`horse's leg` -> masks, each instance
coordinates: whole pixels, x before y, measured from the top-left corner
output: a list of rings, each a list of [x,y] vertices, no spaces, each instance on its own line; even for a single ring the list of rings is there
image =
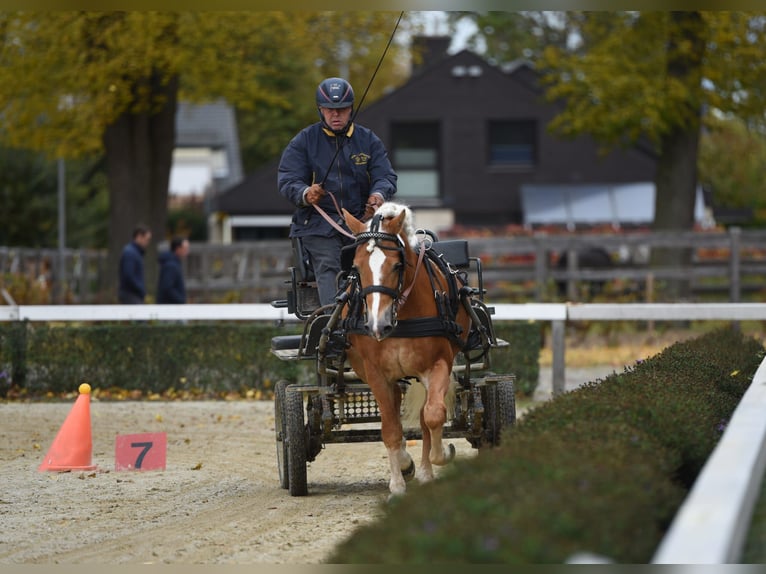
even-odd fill
[[[418,471],[418,480],[422,482],[428,482],[434,478],[433,469],[430,459],[431,441],[431,435],[430,430],[425,421],[424,412],[425,404],[420,411],[420,422],[422,438],[422,449],[420,465]]]
[[[423,408],[424,436],[428,428],[431,441],[429,459],[432,464],[443,465],[451,461],[455,455],[454,446],[450,445],[446,453],[442,442],[443,426],[446,421],[447,410],[445,400],[450,388],[450,365],[443,359],[436,362],[428,376],[426,401]]]
[[[367,381],[377,401],[381,419],[381,437],[388,454],[390,471],[389,489],[392,495],[401,495],[405,493],[406,487],[403,472],[408,470],[413,463],[411,458],[405,449],[405,445],[400,418],[399,408],[401,403],[401,392],[397,383],[390,384],[382,379]]]
[[[407,442],[405,437],[403,435],[401,443],[401,446],[399,454],[399,463],[402,475],[405,481],[409,481],[415,476],[416,472],[415,464],[412,458],[406,450]],[[400,426],[401,424],[401,413],[403,392],[398,382],[394,386],[394,408],[395,412],[400,413]]]

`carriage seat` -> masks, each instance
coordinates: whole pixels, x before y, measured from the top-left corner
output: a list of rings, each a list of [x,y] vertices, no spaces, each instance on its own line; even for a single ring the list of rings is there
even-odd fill
[[[432,249],[451,265],[456,268],[465,269],[469,267],[470,261],[468,250],[468,240],[449,240],[435,241],[432,245]]]

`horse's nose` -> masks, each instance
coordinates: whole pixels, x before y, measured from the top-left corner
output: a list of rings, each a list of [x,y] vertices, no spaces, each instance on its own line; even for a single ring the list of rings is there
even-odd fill
[[[376,317],[370,317],[365,324],[365,329],[368,335],[380,341],[391,335],[394,329],[394,325],[390,311],[387,311]]]

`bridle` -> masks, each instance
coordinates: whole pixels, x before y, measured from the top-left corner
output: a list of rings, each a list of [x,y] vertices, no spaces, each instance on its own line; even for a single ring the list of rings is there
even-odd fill
[[[393,321],[395,324],[398,309],[405,304],[407,299],[415,284],[419,270],[422,266],[427,246],[426,242],[421,242],[416,266],[412,281],[407,287],[403,289],[406,262],[405,253],[405,244],[400,235],[386,232],[380,230],[380,225],[383,218],[380,214],[376,213],[371,220],[368,230],[355,235],[355,244],[357,248],[366,242],[369,246],[367,251],[371,252],[374,247],[387,251],[396,251],[399,255],[398,279],[396,289],[383,285],[370,285],[361,287],[360,294],[363,298],[372,293],[380,293],[391,297]],[[389,242],[394,245],[380,244],[382,242]]]

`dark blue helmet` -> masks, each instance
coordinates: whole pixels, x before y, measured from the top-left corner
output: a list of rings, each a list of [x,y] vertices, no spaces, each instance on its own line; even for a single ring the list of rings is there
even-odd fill
[[[354,93],[350,84],[345,79],[334,77],[323,80],[319,85],[316,92],[316,103],[318,107],[333,108],[345,108],[353,105],[354,101]]]

